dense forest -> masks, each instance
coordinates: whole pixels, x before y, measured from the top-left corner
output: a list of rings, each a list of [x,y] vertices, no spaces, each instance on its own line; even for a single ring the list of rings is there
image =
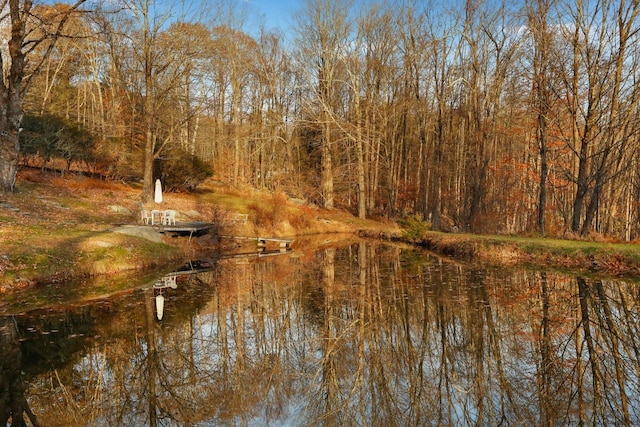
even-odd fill
[[[24,111],[20,134],[20,165],[91,171],[109,179],[142,180],[145,194],[150,194],[153,180],[161,177],[172,190],[192,189],[209,176],[225,184],[277,191],[329,208],[345,208],[364,218],[400,218],[411,215],[429,222],[434,230],[461,230],[480,233],[527,233],[558,236],[608,236],[626,240],[638,238],[640,210],[640,106],[640,2],[625,0],[549,0],[493,1],[471,0],[457,2],[314,0],[301,1],[289,33],[249,25],[247,10],[230,1],[178,3],[137,0],[68,6],[62,4],[33,6],[23,45],[29,52],[25,62]]]

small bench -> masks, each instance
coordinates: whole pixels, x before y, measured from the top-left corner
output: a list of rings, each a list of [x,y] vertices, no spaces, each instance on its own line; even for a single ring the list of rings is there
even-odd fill
[[[266,248],[268,242],[275,243],[278,245],[280,252],[285,252],[291,249],[291,244],[293,241],[293,239],[271,238],[265,238],[257,237],[257,246],[263,250]]]
[[[241,223],[244,225],[246,225],[248,221],[249,215],[250,214],[239,214],[237,213],[232,216],[231,221],[233,223]]]

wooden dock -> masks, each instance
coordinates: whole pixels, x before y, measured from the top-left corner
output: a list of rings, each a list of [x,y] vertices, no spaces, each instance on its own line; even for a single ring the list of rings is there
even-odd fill
[[[291,250],[291,245],[294,240],[287,238],[275,238],[255,237],[233,236],[219,236],[222,238],[226,238],[230,239],[252,241],[256,242],[257,246],[260,250],[265,251],[268,246],[274,246],[281,252],[286,252]]]
[[[207,222],[177,222],[173,224],[166,225],[162,224],[156,224],[151,226],[159,233],[170,233],[174,235],[189,235],[189,240],[194,236],[200,236],[205,234],[209,234],[214,225]],[[280,252],[286,252],[291,250],[291,245],[294,239],[286,238],[254,237],[232,236],[220,236],[218,237],[240,240],[254,241],[260,251],[266,252],[268,248],[272,250],[274,249]]]
[[[194,236],[198,236],[208,234],[213,226],[213,224],[205,222],[176,222],[176,224],[170,225],[153,225],[154,229],[160,233],[171,233],[174,235],[189,235],[189,239]]]
[[[291,249],[291,244],[293,241],[293,239],[275,238],[269,238],[257,237],[257,246],[263,250],[265,250],[268,244],[274,244],[278,247],[281,252],[285,252]]]

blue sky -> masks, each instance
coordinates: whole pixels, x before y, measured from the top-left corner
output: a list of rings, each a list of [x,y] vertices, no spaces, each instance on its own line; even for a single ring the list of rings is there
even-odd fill
[[[266,29],[281,28],[284,32],[291,25],[292,21],[293,12],[299,9],[301,4],[300,0],[248,0],[249,12],[255,15],[260,15],[264,16]]]

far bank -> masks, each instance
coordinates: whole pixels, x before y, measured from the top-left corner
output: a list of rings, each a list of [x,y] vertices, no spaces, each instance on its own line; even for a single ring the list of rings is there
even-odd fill
[[[568,270],[580,273],[619,277],[636,278],[640,275],[640,245],[635,243],[603,242],[535,237],[460,234],[442,233],[429,231],[419,238],[407,239],[412,243],[441,255],[467,261],[500,266],[523,266],[541,269],[553,269]]]

